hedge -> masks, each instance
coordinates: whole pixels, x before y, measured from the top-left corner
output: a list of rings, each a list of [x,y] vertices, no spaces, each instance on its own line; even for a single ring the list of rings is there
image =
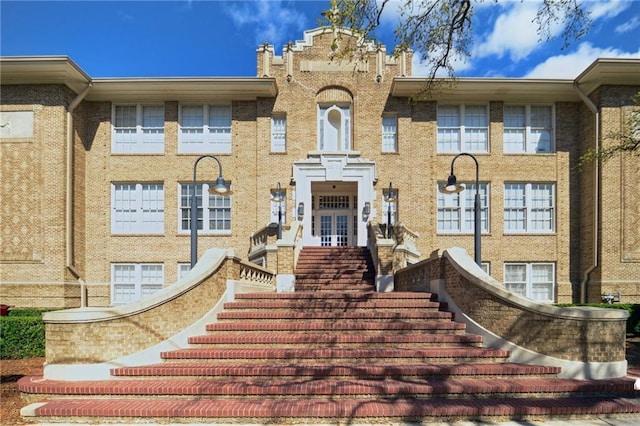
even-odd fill
[[[45,328],[42,319],[42,313],[49,310],[43,309],[28,309],[10,309],[8,316],[0,317],[0,359],[13,359],[37,357],[41,357],[45,355]]]
[[[627,321],[626,328],[627,333],[639,335],[640,333],[640,304],[622,304],[616,303],[612,304],[602,303],[596,304],[557,304],[554,306],[563,307],[584,306],[601,308],[614,309],[621,309],[625,310],[629,313],[629,317]]]

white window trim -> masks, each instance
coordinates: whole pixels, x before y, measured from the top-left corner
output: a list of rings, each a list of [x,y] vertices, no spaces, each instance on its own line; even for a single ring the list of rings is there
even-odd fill
[[[469,234],[474,233],[476,224],[472,223],[470,228],[465,228],[465,214],[469,211],[474,218],[475,192],[475,182],[458,182],[465,186],[465,190],[458,193],[446,194],[442,194],[439,189],[446,184],[443,182],[437,185],[436,192],[437,196],[436,205],[436,226],[437,234],[441,235],[448,234]],[[439,217],[440,209],[445,207],[439,204],[441,197],[459,197],[460,225],[459,229],[440,229],[439,224]],[[489,182],[479,182],[480,188],[485,187],[486,198],[482,196],[482,190],[480,193],[481,227],[481,233],[485,234],[490,232],[491,202],[490,190],[491,191]],[[472,195],[471,197],[466,195]]]
[[[232,152],[233,113],[231,104],[184,104],[179,106],[178,135],[178,153],[199,154],[227,154]],[[183,133],[182,117],[183,107],[201,107],[203,111],[202,140],[197,142],[185,142],[186,138]],[[221,127],[213,127],[209,125],[209,113],[210,107],[224,107],[228,108],[231,119],[228,127],[223,128],[229,130],[228,135],[223,137],[212,132],[213,129],[218,129]]]
[[[520,104],[505,104],[504,107],[525,107],[525,124],[524,133],[525,137],[523,150],[515,151],[506,151],[506,141],[504,144],[503,150],[505,154],[548,154],[556,152],[556,116],[555,105],[543,104],[528,104],[524,105]],[[547,107],[551,109],[551,121],[549,130],[550,136],[550,143],[549,150],[532,150],[532,145],[531,107]],[[522,129],[503,126],[503,140],[506,140],[505,134],[507,129]]]
[[[323,105],[318,104],[317,107],[317,129],[318,133],[317,150],[325,152],[334,152],[334,150],[329,150],[325,149],[324,132],[326,117],[331,111],[335,110],[339,111],[342,117],[340,124],[341,139],[337,141],[337,152],[347,152],[352,150],[352,110],[351,105],[339,105],[341,104]]]
[[[381,130],[382,132],[382,152],[387,153],[394,153],[398,152],[398,119],[396,115],[392,115],[388,114],[382,116]],[[385,125],[387,120],[393,120],[392,132],[385,132],[385,128],[390,126]],[[392,144],[386,143],[392,141]]]
[[[287,118],[285,114],[274,114],[271,118],[271,152],[277,153],[281,153],[286,152],[287,138]],[[277,123],[278,120],[282,120],[282,125],[283,129],[281,130],[278,128]]]
[[[231,235],[233,227],[233,200],[231,195],[219,195],[229,198],[229,208],[231,217],[230,222],[230,229],[220,230],[203,229],[197,230],[197,235]],[[182,212],[183,208],[181,204],[183,186],[186,187],[191,187],[193,183],[178,183],[177,197],[178,221],[177,225],[178,227],[178,233],[183,234],[190,233],[190,229],[182,229]],[[202,193],[204,197],[203,202],[203,206],[209,206],[209,196],[215,196],[208,191],[210,183],[204,182],[197,182],[197,185],[202,187]],[[210,217],[210,208],[203,208],[203,227],[209,223]],[[190,202],[188,207],[184,208],[190,212]],[[189,221],[191,216],[189,215]]]
[[[114,154],[164,154],[164,104],[114,104],[112,107],[111,134],[111,152]],[[118,107],[129,107],[134,105],[136,108],[135,132],[132,138],[134,142],[130,144],[123,144],[118,141],[118,131],[119,127],[116,126],[116,111]],[[161,107],[163,115],[163,123],[162,127],[143,127],[144,107]],[[152,133],[158,138],[148,136],[145,130],[155,130],[159,133]],[[131,149],[124,149],[126,147]]]
[[[160,182],[148,182],[143,183],[129,182],[112,182],[111,187],[111,233],[115,235],[164,234],[164,185]],[[116,187],[121,185],[135,185],[135,197],[133,201],[135,210],[133,221],[126,223],[131,223],[135,229],[130,231],[119,228],[117,211],[119,206],[117,204],[117,194]],[[147,213],[144,204],[144,187],[148,185],[159,185],[159,190],[162,198],[159,201],[161,213],[162,221],[151,221],[147,219],[154,217]]]
[[[153,266],[155,267],[160,266],[161,276],[161,281],[152,284],[153,287],[160,287],[149,294],[152,294],[162,289],[164,285],[164,265],[161,263],[142,263],[120,262],[113,262],[111,266],[110,297],[111,297],[112,305],[121,305],[136,302],[143,299],[142,270],[144,266]],[[116,268],[120,266],[134,267],[134,296],[129,300],[121,302],[116,301],[116,286],[122,283],[118,283],[115,281],[116,273]]]
[[[506,229],[506,225],[507,221],[505,216],[508,208],[507,206],[506,199],[503,199],[503,212],[504,234],[542,234],[546,235],[555,233],[556,231],[557,200],[556,195],[556,184],[552,182],[505,182],[503,192],[503,193],[506,198],[506,185],[514,184],[517,185],[525,185],[525,206],[523,207],[525,212],[525,227],[523,230],[511,229]],[[538,185],[538,184],[551,186],[551,192],[552,206],[547,209],[551,211],[551,229],[547,230],[533,229],[532,222],[533,218],[532,209],[533,211],[532,200],[532,185]]]
[[[490,120],[490,115],[489,105],[485,104],[476,104],[471,103],[467,104],[446,104],[438,105],[436,115],[436,149],[437,153],[458,153],[462,152],[481,153],[489,153],[491,149],[490,130],[489,132]],[[482,128],[486,129],[486,150],[479,150],[473,149],[467,144],[471,143],[465,140],[466,132],[467,127],[465,123],[466,111],[466,107],[477,107],[482,105],[485,109],[485,114],[487,126]],[[441,149],[439,138],[439,129],[459,129],[459,141],[457,150],[447,150]],[[448,126],[441,127],[438,123],[438,116],[440,107],[458,107],[459,126],[452,127]]]
[[[504,265],[503,271],[505,279],[503,279],[506,290],[525,298],[541,303],[552,303],[555,301],[556,283],[556,270],[555,263],[551,262],[505,262]],[[532,280],[533,276],[532,272],[535,265],[542,266],[550,266],[552,278],[551,287],[551,298],[542,300],[532,298],[533,290],[533,282]],[[525,294],[523,295],[512,291],[507,288],[508,284],[506,280],[508,266],[516,266],[518,265],[525,266],[526,270],[525,277]]]

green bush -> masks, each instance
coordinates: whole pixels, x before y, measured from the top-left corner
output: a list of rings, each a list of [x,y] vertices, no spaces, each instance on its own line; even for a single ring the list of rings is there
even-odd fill
[[[623,304],[615,303],[611,304],[603,303],[596,304],[558,304],[555,306],[562,307],[568,307],[583,306],[603,308],[612,309],[621,309],[625,310],[629,313],[629,317],[627,321],[626,328],[627,333],[634,334],[640,334],[640,304]]]
[[[42,319],[42,313],[48,310],[38,309],[11,309],[8,316],[0,317],[0,359],[14,359],[36,357],[40,357],[45,355],[45,328]]]

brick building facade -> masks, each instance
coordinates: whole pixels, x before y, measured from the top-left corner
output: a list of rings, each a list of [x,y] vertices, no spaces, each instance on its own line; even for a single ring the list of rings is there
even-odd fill
[[[191,183],[197,158],[213,154],[221,164],[204,157],[196,168],[198,206],[198,217],[200,254],[208,247],[234,248],[238,257],[247,258],[251,235],[277,220],[279,207],[285,224],[301,220],[304,245],[367,245],[368,223],[399,223],[419,235],[417,246],[422,256],[454,245],[473,251],[473,200],[476,168],[470,158],[454,156],[465,151],[477,158],[482,210],[482,262],[489,272],[511,290],[543,302],[600,301],[603,294],[614,294],[625,302],[640,302],[640,169],[634,156],[621,156],[577,170],[578,158],[589,148],[611,142],[610,133],[624,131],[633,109],[630,98],[640,89],[640,60],[599,59],[574,80],[466,78],[423,94],[424,78],[411,77],[411,51],[392,56],[381,45],[363,44],[356,61],[332,59],[333,34],[321,28],[305,32],[303,40],[285,46],[280,57],[268,43],[257,48],[257,78],[91,78],[68,57],[1,57],[0,152],[2,156],[1,279],[0,302],[20,306],[79,307],[82,287],[86,289],[88,306],[102,306],[135,300],[175,281],[189,267]],[[447,196],[438,190],[446,181],[454,160],[457,179],[467,184],[467,191]],[[221,172],[233,191],[231,195],[212,195],[207,191]],[[277,183],[287,194],[281,205],[270,200]],[[384,201],[390,185],[398,194],[396,203]]]

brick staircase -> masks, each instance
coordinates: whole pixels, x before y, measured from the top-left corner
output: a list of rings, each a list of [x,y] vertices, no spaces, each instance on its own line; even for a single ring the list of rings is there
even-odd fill
[[[394,422],[567,418],[616,415],[625,417],[640,412],[640,405],[631,378],[593,381],[558,379],[559,368],[508,363],[509,352],[482,347],[482,338],[466,333],[464,325],[456,322],[432,294],[421,293],[375,293],[370,256],[363,248],[305,248],[299,258],[295,293],[239,294],[218,317],[219,321],[207,327],[207,334],[190,338],[191,347],[165,352],[161,364],[113,369],[111,380],[72,382],[46,380],[41,377],[24,377],[18,387],[29,400],[43,403],[29,407],[38,422],[187,423],[263,423],[300,424],[348,422],[352,424]]]

